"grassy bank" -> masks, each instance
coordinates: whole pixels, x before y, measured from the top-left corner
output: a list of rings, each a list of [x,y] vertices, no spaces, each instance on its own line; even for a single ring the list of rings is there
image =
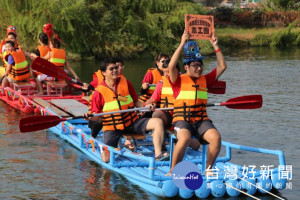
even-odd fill
[[[296,46],[300,46],[300,27],[294,27],[292,23],[289,27],[281,28],[216,28],[214,33],[218,36],[220,45],[224,48],[249,47],[265,46],[268,47],[283,47]],[[197,41],[200,45],[202,54],[206,55],[214,53],[212,48],[208,41]]]
[[[220,38],[220,42],[224,45],[229,47],[244,46],[275,46],[279,47],[294,46],[300,46],[300,27],[293,27],[293,23],[289,27],[281,28],[259,28],[261,29],[254,28],[250,29],[242,28],[222,28],[216,29],[216,35]]]

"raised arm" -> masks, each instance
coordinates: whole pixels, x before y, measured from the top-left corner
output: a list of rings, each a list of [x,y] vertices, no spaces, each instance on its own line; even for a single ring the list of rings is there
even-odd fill
[[[177,73],[176,66],[178,61],[182,50],[186,42],[189,38],[189,34],[183,33],[182,38],[181,36],[181,41],[178,47],[172,56],[172,57],[169,64],[168,69],[169,67],[169,76],[172,83],[174,83],[176,80],[178,76],[178,71]]]
[[[215,51],[218,65],[217,68],[216,81],[219,78],[226,69],[227,67],[224,57],[221,50],[220,49],[218,45],[218,39],[214,34],[212,40],[210,40],[210,42],[212,45]]]

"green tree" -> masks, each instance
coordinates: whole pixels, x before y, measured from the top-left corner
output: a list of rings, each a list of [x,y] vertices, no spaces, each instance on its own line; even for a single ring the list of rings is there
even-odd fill
[[[63,0],[41,0],[37,1],[27,0],[4,0],[0,2],[1,13],[0,14],[1,28],[4,32],[8,24],[12,24],[16,26],[18,30],[18,39],[24,48],[33,50],[37,44],[37,38],[42,29],[43,24],[50,23],[54,24],[54,29],[66,45],[65,47],[68,51],[79,54],[83,56],[92,56],[101,57],[119,55],[126,57],[136,56],[140,53],[147,52],[154,54],[161,52],[172,53],[184,29],[184,14],[205,14],[204,8],[190,1],[170,0]]]

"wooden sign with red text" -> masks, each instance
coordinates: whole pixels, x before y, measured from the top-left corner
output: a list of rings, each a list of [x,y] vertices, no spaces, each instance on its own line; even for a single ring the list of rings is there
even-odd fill
[[[213,16],[205,15],[195,15],[185,14],[185,32],[189,34],[190,34],[190,39],[196,39],[209,40],[211,39],[213,34],[214,34],[214,18]]]

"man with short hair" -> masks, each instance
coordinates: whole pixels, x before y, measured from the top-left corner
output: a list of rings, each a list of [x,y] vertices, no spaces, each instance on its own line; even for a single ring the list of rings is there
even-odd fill
[[[206,75],[202,75],[203,69],[203,57],[200,53],[196,42],[191,41],[187,42],[189,38],[188,34],[184,33],[181,38],[181,42],[177,49],[174,53],[169,64],[169,76],[174,95],[174,109],[173,120],[174,130],[177,137],[177,142],[174,149],[171,169],[167,175],[171,175],[174,166],[183,159],[185,152],[191,141],[191,136],[195,137],[203,144],[209,144],[208,151],[207,149],[206,176],[210,171],[209,169],[213,166],[221,148],[221,136],[207,115],[206,109],[207,97],[207,88],[214,84],[225,70],[227,68],[225,60],[219,47],[217,38],[213,35],[211,42],[216,54],[218,65],[215,69]],[[184,61],[184,68],[187,72],[179,77],[176,67],[182,49],[184,49],[185,56]]]
[[[134,106],[138,107],[142,107],[143,103],[138,101],[138,97],[131,83],[123,77],[118,77],[118,67],[115,62],[115,61],[107,59],[101,64],[100,68],[104,78],[101,84],[96,87],[92,99],[91,112],[94,113],[108,112],[133,108]],[[115,147],[117,147],[119,140],[123,133],[131,132],[140,133],[152,131],[153,141],[155,153],[155,159],[159,160],[169,155],[162,152],[162,146],[164,135],[163,123],[161,119],[155,118],[139,118],[135,112],[130,112],[126,113],[122,113],[102,116],[103,130],[103,140],[104,144]],[[104,162],[109,162],[109,156],[106,151],[102,151],[101,157]]]

